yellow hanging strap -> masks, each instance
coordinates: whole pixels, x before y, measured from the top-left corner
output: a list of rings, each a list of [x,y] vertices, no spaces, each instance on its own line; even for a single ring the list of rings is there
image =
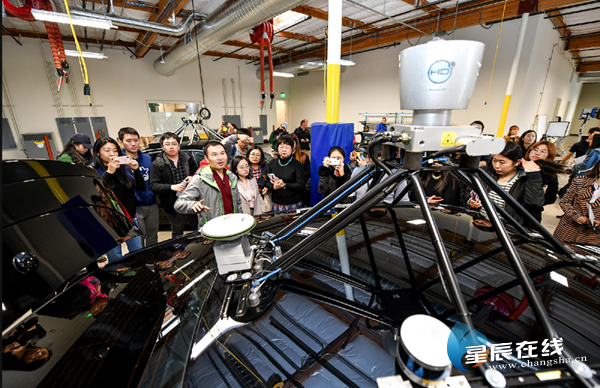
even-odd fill
[[[498,50],[500,38],[502,30],[503,21],[505,13],[506,6],[507,4],[507,0],[505,0],[502,14],[500,28],[498,37],[497,42],[494,59],[493,64],[492,71],[488,88],[486,95],[485,102],[484,106],[485,105],[487,105],[488,96],[489,94],[492,82],[495,66]]]
[[[87,69],[77,37],[74,28],[71,17],[68,1],[64,0],[66,11],[69,19],[71,31],[72,31],[77,50],[79,54],[78,60],[79,60],[80,69],[82,73],[84,85],[84,95],[86,95],[88,99],[90,106],[92,106],[90,95],[90,89],[88,77]]]

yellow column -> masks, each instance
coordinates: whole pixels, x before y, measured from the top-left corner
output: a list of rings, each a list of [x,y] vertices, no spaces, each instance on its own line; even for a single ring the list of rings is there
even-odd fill
[[[340,70],[341,66],[338,64],[327,64],[327,102],[326,123],[339,123],[339,101],[340,79]]]
[[[497,137],[502,137],[505,125],[509,107],[511,98],[511,95],[506,95],[504,101],[503,108],[500,121],[499,126],[497,133]]]

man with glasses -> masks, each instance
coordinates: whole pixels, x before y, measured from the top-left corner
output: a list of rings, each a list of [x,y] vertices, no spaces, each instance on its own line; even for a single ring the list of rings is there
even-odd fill
[[[227,160],[227,154],[224,146],[218,141],[212,140],[204,145],[204,155],[209,164],[201,168],[193,178],[175,203],[175,210],[180,213],[187,214],[198,214],[198,222],[200,227],[211,219],[222,215],[234,213],[242,213],[242,203],[237,187],[237,176],[226,168]]]
[[[190,223],[193,228],[197,230],[197,221],[196,217],[180,214],[175,211],[174,205],[178,197],[184,190],[198,167],[194,159],[189,157],[187,153],[180,151],[180,146],[179,139],[175,133],[171,132],[166,132],[161,136],[160,141],[163,153],[157,156],[152,165],[150,173],[150,188],[157,196],[159,204],[164,210],[171,225],[172,233],[172,238],[183,234],[186,220]]]

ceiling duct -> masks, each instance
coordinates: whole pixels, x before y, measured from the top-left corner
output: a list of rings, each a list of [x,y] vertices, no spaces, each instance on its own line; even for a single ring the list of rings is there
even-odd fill
[[[100,13],[78,8],[71,9],[71,14],[78,16],[104,20],[109,20],[114,25],[126,27],[130,27],[146,31],[176,36],[180,36],[186,33],[190,29],[194,19],[199,20],[204,19],[206,16],[197,12],[196,13],[192,13],[177,26],[172,26],[159,23],[146,21],[124,17]]]
[[[587,73],[583,73],[578,76],[578,82],[585,83],[600,83],[600,72],[585,72]]]
[[[306,2],[308,0],[234,0],[226,2],[219,8],[209,15],[207,19],[197,25],[191,32],[191,39],[181,39],[176,43],[161,57],[154,62],[154,68],[160,75],[171,76],[179,68],[196,59],[197,55],[197,47],[200,55],[213,47],[226,41],[245,31],[249,31],[255,26],[280,14]]]

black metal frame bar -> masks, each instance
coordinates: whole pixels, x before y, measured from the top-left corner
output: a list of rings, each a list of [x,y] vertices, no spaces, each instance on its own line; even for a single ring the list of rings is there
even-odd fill
[[[486,173],[482,171],[475,171],[476,176],[480,178],[500,196],[504,199],[505,202],[518,211],[525,220],[531,225],[557,250],[569,258],[574,260],[572,253],[566,249],[563,245],[536,220],[522,205],[500,187],[497,182]]]
[[[315,352],[289,330],[274,318],[270,316],[270,324],[291,340],[297,346],[315,361],[341,381],[347,386],[351,388],[361,388],[342,373],[336,368],[331,365],[327,360],[324,360]]]
[[[293,378],[293,376],[287,372],[287,371],[278,361],[273,358],[270,353],[265,350],[258,342],[248,335],[243,332],[241,329],[236,332],[241,335],[253,345],[284,375],[287,379],[289,381],[294,385],[299,388],[303,388],[303,385]]]
[[[342,194],[353,186],[362,181],[362,184],[356,187],[357,188],[362,186],[367,182],[366,177],[372,173],[375,169],[375,165],[370,165],[354,177],[337,189],[327,197],[297,219],[296,219],[294,223],[285,227],[272,237],[272,241],[276,242],[277,241],[288,238],[296,231],[308,223],[308,221],[314,217],[319,217],[329,210],[338,203],[342,201],[343,198],[336,199]],[[332,200],[327,201],[327,198],[334,198]]]
[[[319,228],[320,233],[314,233],[307,237],[299,247],[282,255],[278,260],[270,264],[266,269],[268,271],[273,271],[280,268],[284,271],[290,268],[316,247],[334,235],[361,215],[373,205],[377,203],[391,192],[405,179],[406,171],[401,169],[397,171],[372,189],[367,191],[364,196],[360,198],[336,216]]]
[[[393,221],[399,244],[401,248],[406,268],[410,279],[411,287],[414,289],[418,289],[415,276],[408,256],[408,253],[398,221],[395,212],[392,208],[387,208],[390,214]]]
[[[560,29],[573,27],[578,26],[593,24],[599,23],[600,21],[588,21],[590,22],[585,22],[568,25],[562,26],[554,27],[554,29]]]
[[[381,283],[376,264],[371,244],[367,227],[363,216],[361,215],[359,218],[363,235],[365,239],[365,244],[372,269],[376,289],[381,289]]]
[[[548,338],[552,338],[559,337],[552,324],[541,300],[527,271],[518,254],[514,245],[502,223],[498,214],[482,183],[479,178],[480,172],[472,172],[468,175],[473,183],[483,205],[486,210],[498,237],[505,249],[508,258],[519,282],[527,298],[536,318],[537,323]],[[595,386],[593,379],[587,379],[582,376],[569,364],[569,369],[585,387],[591,387]],[[569,358],[574,358],[570,351],[563,347],[563,353]],[[525,210],[523,209],[525,213],[530,214]],[[459,313],[463,312],[457,309]]]
[[[315,300],[320,301],[326,304],[334,306],[354,314],[360,315],[368,319],[390,326],[394,324],[393,320],[381,315],[381,311],[368,308],[361,304],[349,300],[344,297],[341,297],[318,288],[309,286],[302,283],[287,279],[281,281],[281,290],[303,295]]]
[[[316,262],[312,261],[309,262],[305,261],[300,261],[297,266],[304,268],[312,272],[318,273],[333,279],[349,285],[353,287],[373,294],[379,292],[379,290],[375,288],[370,284],[357,279],[351,276],[335,270]]]

